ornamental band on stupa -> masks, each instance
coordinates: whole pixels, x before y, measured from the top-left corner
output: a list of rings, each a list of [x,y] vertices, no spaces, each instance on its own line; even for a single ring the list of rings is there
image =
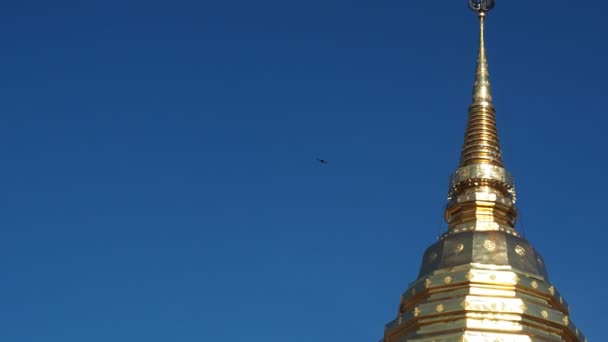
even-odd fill
[[[587,341],[570,319],[569,305],[549,280],[542,257],[514,228],[517,216],[515,187],[511,175],[504,168],[496,125],[486,55],[484,27],[488,12],[495,6],[494,0],[469,0],[469,7],[478,14],[480,26],[480,43],[472,101],[468,111],[468,121],[459,166],[450,179],[445,218],[449,228],[424,254],[418,277],[401,297],[397,318],[386,325],[383,342],[458,342]]]

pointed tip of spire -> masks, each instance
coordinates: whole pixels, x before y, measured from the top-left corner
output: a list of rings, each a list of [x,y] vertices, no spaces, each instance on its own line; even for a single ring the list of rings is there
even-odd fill
[[[493,103],[485,43],[485,21],[487,12],[494,6],[494,1],[486,0],[469,0],[470,7],[478,13],[480,22],[480,28],[479,53],[477,62],[475,79],[472,97],[472,103],[469,109],[469,116],[465,138],[460,162],[461,166],[465,166],[475,164],[490,164],[503,167],[502,155],[497,132],[495,117],[495,111]]]
[[[473,92],[473,105],[480,104],[484,104],[489,106],[493,106],[489,73],[486,53],[485,40],[485,20],[487,16],[487,13],[495,7],[495,0],[469,0],[469,8],[478,14],[480,27],[479,52],[477,63],[475,80]]]
[[[485,44],[485,16],[484,12],[480,12],[479,21],[480,19],[480,42],[478,59],[477,63],[475,80],[473,92],[473,104],[485,102],[491,105],[492,100],[491,89]]]

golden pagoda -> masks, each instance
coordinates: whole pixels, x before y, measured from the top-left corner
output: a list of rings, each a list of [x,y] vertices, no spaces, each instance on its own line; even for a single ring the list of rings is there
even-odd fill
[[[424,254],[418,277],[401,297],[397,318],[386,325],[383,342],[511,342],[537,341],[587,341],[570,319],[569,305],[549,280],[542,257],[514,228],[517,216],[515,187],[511,174],[504,168],[496,125],[495,110],[492,99],[486,53],[484,27],[488,13],[495,5],[495,0],[469,0],[469,7],[477,13],[480,25],[480,42],[472,102],[468,111],[468,121],[459,167],[450,178],[445,217],[449,229]]]

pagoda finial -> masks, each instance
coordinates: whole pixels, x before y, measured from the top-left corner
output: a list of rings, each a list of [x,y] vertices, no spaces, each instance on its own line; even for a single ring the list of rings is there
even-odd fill
[[[469,7],[474,11],[480,13],[480,15],[483,15],[493,9],[495,5],[495,0],[469,0]]]
[[[478,14],[480,23],[480,42],[476,73],[471,106],[469,108],[469,116],[466,135],[461,157],[461,166],[476,164],[490,164],[503,167],[501,151],[496,126],[495,111],[492,99],[485,43],[485,21],[487,14],[495,5],[495,0],[469,0],[469,7]]]
[[[476,76],[473,94],[473,103],[480,102],[487,102],[491,105],[492,100],[487,59],[485,45],[485,22],[486,14],[493,8],[495,4],[494,0],[469,0],[469,7],[474,11],[478,13],[480,22],[480,40],[479,53],[476,71]]]

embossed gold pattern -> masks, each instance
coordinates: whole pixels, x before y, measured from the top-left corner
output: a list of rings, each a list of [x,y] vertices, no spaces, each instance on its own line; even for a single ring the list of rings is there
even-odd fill
[[[489,250],[490,251],[494,251],[496,248],[496,244],[495,242],[490,240],[486,240],[483,245],[485,249]]]

